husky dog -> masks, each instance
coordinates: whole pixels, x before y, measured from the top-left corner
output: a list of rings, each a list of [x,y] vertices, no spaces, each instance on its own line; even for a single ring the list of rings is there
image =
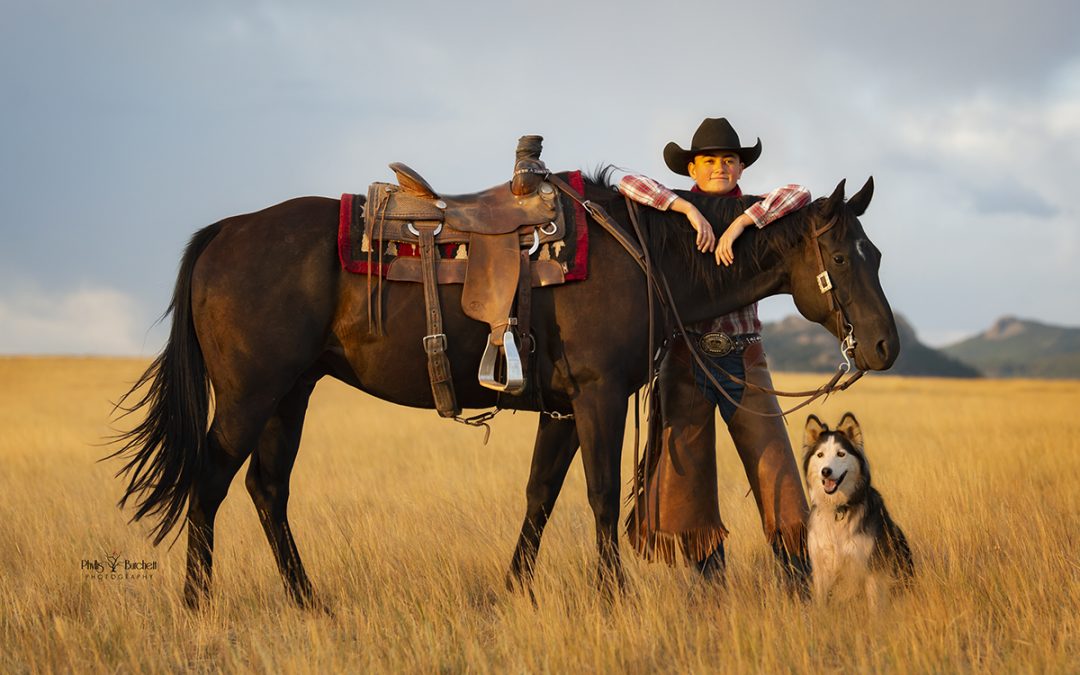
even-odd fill
[[[846,412],[833,432],[814,415],[808,417],[805,428],[803,470],[809,493],[811,508],[808,526],[808,550],[811,563],[815,599],[824,602],[829,596],[852,597],[862,588],[871,607],[878,605],[884,593],[896,582],[907,584],[915,574],[912,555],[904,534],[890,517],[879,492],[871,486],[870,469],[864,450],[862,432],[854,415]]]

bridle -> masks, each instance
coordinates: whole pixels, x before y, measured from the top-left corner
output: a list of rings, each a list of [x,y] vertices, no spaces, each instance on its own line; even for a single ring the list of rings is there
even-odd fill
[[[626,203],[637,241],[628,236],[623,228],[599,205],[578,195],[569,185],[553,174],[548,174],[547,179],[578,204],[626,250],[646,275],[650,289],[649,300],[649,379],[648,394],[652,393],[656,365],[659,361],[653,342],[655,320],[652,296],[654,292],[670,312],[677,327],[676,333],[682,337],[695,361],[716,389],[737,408],[762,417],[782,417],[803,407],[823,396],[847,389],[865,374],[864,370],[857,370],[841,383],[841,379],[852,369],[851,357],[857,344],[853,327],[836,295],[836,291],[825,265],[820,237],[834,227],[839,219],[838,215],[831,218],[820,228],[812,227],[809,234],[818,266],[816,281],[820,292],[827,297],[830,312],[834,315],[843,363],[839,364],[837,371],[828,382],[814,390],[788,392],[760,386],[742,379],[714,365],[724,377],[740,385],[777,396],[794,398],[809,397],[792,408],[772,413],[761,412],[743,406],[726,392],[707,367],[696,345],[690,340],[673,298],[666,276],[660,271],[654,270],[638,215],[639,205],[626,197]]]
[[[810,232],[811,244],[815,254],[819,271],[815,278],[820,292],[827,297],[830,312],[834,315],[836,322],[836,334],[840,340],[840,348],[844,361],[838,368],[843,372],[848,372],[852,366],[849,356],[853,356],[857,342],[854,336],[854,328],[838,298],[830,276],[825,265],[820,239],[821,235],[833,228],[839,220],[839,215],[834,215],[820,228],[812,227]]]

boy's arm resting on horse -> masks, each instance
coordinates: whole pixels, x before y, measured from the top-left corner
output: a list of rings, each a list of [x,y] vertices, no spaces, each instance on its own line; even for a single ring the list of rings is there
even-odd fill
[[[692,203],[678,196],[674,192],[658,182],[646,176],[631,174],[627,174],[619,180],[618,191],[636,202],[662,211],[671,210],[684,214],[697,234],[696,246],[701,252],[712,252],[716,242],[715,234],[708,221]]]
[[[789,184],[771,191],[732,222],[717,241],[707,220],[695,206],[655,180],[643,175],[626,174],[619,182],[618,189],[622,194],[641,204],[662,210],[673,210],[685,214],[698,235],[697,246],[703,252],[716,251],[717,264],[729,264],[733,243],[750,224],[760,228],[808,204],[811,199],[810,191],[800,185]]]
[[[730,265],[733,260],[733,243],[751,223],[760,229],[780,218],[810,203],[811,197],[809,190],[798,184],[789,184],[773,190],[760,201],[754,204],[732,222],[718,240],[715,250],[716,264]]]

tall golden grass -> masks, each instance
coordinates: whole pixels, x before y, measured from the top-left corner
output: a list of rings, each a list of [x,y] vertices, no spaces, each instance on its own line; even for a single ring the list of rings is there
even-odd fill
[[[350,671],[591,672],[1077,672],[1080,668],[1080,491],[1080,382],[930,380],[873,376],[810,410],[830,422],[852,409],[863,424],[878,486],[912,544],[918,568],[917,586],[875,614],[860,605],[823,607],[790,599],[776,583],[754,505],[738,460],[726,439],[719,447],[721,507],[730,530],[728,588],[707,588],[685,570],[644,564],[623,548],[630,584],[628,594],[609,603],[594,589],[594,532],[580,464],[575,462],[544,540],[535,587],[537,604],[504,590],[503,576],[522,518],[535,415],[504,413],[496,419],[490,445],[481,445],[481,432],[442,421],[434,413],[393,407],[328,380],[318,385],[292,483],[291,524],[317,591],[335,610],[333,617],[296,610],[286,598],[241,477],[218,515],[213,602],[203,613],[190,614],[180,601],[186,538],[172,548],[149,546],[145,524],[131,524],[114,505],[121,492],[117,461],[100,463],[110,406],[147,363],[128,359],[0,359],[0,672]],[[151,579],[89,579],[79,563],[112,554],[159,563]],[[821,377],[778,374],[779,386],[804,388]],[[791,436],[798,443],[804,416],[791,419]]]

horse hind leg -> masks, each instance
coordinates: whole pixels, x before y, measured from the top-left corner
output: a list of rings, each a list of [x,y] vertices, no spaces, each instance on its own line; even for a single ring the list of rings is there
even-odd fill
[[[572,420],[556,420],[541,414],[537,435],[528,485],[526,490],[527,508],[518,542],[514,552],[506,580],[507,588],[512,591],[518,588],[529,588],[543,532],[560,492],[568,470],[578,447],[577,427]]]
[[[219,406],[207,437],[207,453],[204,465],[200,467],[189,496],[187,520],[188,534],[188,549],[184,599],[189,608],[199,608],[208,595],[211,582],[214,539],[214,523],[218,509],[226,496],[233,478],[254,447],[259,432],[264,425],[265,417],[230,412],[230,406]]]
[[[262,432],[246,476],[246,486],[255,506],[288,594],[297,605],[303,608],[323,607],[316,600],[312,585],[301,560],[287,517],[290,475],[296,458],[308,402],[315,383],[307,380],[297,384],[295,388],[283,398]]]

